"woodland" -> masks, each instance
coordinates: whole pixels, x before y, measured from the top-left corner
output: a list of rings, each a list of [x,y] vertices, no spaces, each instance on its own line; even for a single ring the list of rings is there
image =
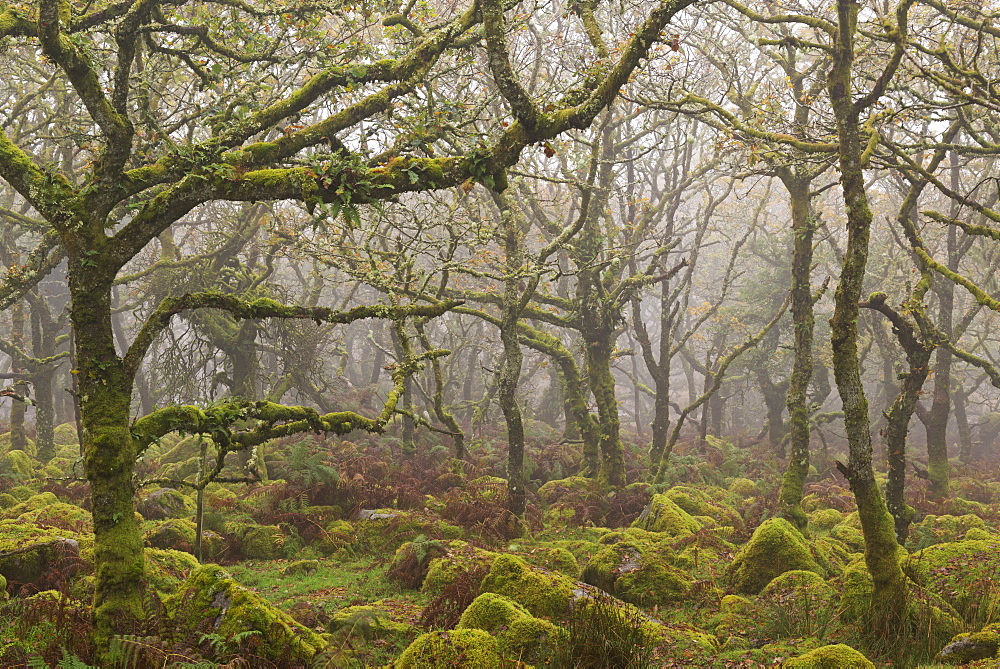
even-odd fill
[[[1000,339],[991,333],[1000,313],[1000,19],[993,0],[570,0],[360,0],[0,0],[0,665],[38,667],[749,667],[999,666],[1000,660]]]

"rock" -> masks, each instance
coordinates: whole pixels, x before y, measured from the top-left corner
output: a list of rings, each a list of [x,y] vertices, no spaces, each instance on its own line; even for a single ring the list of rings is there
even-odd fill
[[[744,594],[757,594],[777,576],[787,571],[796,570],[811,571],[825,576],[824,571],[814,559],[804,538],[788,521],[781,518],[772,518],[761,524],[755,531],[747,543],[742,546],[734,557],[727,574],[727,581],[734,591]]]
[[[267,602],[263,598],[240,585],[222,568],[216,565],[204,565],[194,571],[175,594],[165,599],[165,607],[177,627],[183,630],[205,629],[226,638],[247,631],[258,631],[260,635],[255,635],[253,653],[259,657],[274,662],[309,663],[327,644],[320,635],[296,622],[291,616]]]
[[[422,592],[437,595],[442,593],[445,588],[461,576],[470,573],[479,573],[481,578],[485,577],[499,554],[472,546],[465,542],[456,540],[448,543],[446,554],[430,560],[427,572],[421,587]]]
[[[193,521],[184,519],[172,519],[157,523],[154,527],[145,532],[144,537],[146,543],[154,548],[178,550],[192,553],[196,538],[196,525]]]
[[[8,470],[13,477],[18,480],[28,479],[33,477],[35,472],[35,463],[28,454],[21,450],[12,450],[0,456],[0,461],[3,467]]]
[[[400,514],[396,512],[386,511],[382,511],[371,509],[361,509],[357,515],[357,520],[384,520],[398,517]]]
[[[17,587],[27,584],[35,584],[42,580],[49,570],[67,558],[79,558],[79,544],[75,539],[67,538],[58,538],[51,541],[35,544],[0,554],[0,573],[12,587]]]
[[[496,639],[486,632],[478,629],[457,629],[449,631],[439,631],[423,634],[413,641],[396,661],[394,669],[437,669],[441,667],[452,669],[483,669],[502,666],[502,660]]]
[[[532,665],[546,665],[558,646],[568,643],[568,632],[552,623],[532,616],[527,609],[510,598],[494,593],[485,593],[478,596],[463,613],[457,627],[459,629],[481,629],[496,637],[499,652],[508,660],[517,660]]]
[[[964,633],[956,636],[941,650],[936,659],[943,663],[955,665],[966,664],[978,660],[994,658],[1000,648],[1000,625],[992,625],[979,632],[971,634]]]
[[[539,617],[561,617],[566,615],[575,590],[575,582],[567,577],[529,566],[524,560],[512,555],[502,554],[494,559],[489,572],[482,583],[482,592],[491,592],[504,595],[520,603],[533,615]]]
[[[875,669],[876,665],[856,650],[844,644],[837,644],[824,646],[817,648],[795,658],[787,660],[781,667],[791,669]]]
[[[344,633],[349,637],[358,637],[366,639],[382,639],[393,636],[411,634],[414,628],[410,624],[392,621],[386,611],[374,605],[349,606],[334,613],[326,626],[327,631],[332,634]]]
[[[632,526],[654,532],[663,532],[675,537],[681,537],[693,534],[702,528],[702,524],[688,513],[682,509],[672,500],[664,494],[656,494]]]
[[[389,567],[387,574],[388,578],[408,588],[419,589],[422,585],[428,573],[431,560],[446,555],[448,551],[446,543],[435,540],[427,540],[424,536],[419,536],[413,541],[405,543],[397,549]]]
[[[688,592],[692,583],[687,574],[671,566],[672,551],[664,545],[657,546],[648,542],[623,540],[604,547],[591,558],[583,572],[582,579],[627,602],[646,607],[666,604],[682,600]]]
[[[197,560],[190,553],[177,550],[154,548],[145,548],[145,555],[146,559],[144,575],[147,585],[155,591],[165,595],[174,594],[189,574],[200,566]]]
[[[282,573],[287,576],[303,575],[315,573],[319,568],[320,564],[318,560],[312,559],[294,561],[289,564],[283,569]]]
[[[170,518],[187,518],[195,513],[195,505],[189,498],[173,488],[162,488],[147,495],[137,506],[137,510],[146,520],[162,520]]]

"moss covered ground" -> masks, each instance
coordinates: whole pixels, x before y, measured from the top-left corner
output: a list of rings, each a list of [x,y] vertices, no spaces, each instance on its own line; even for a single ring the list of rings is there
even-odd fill
[[[691,463],[682,448],[666,485],[652,486],[638,481],[616,492],[581,477],[534,480],[521,532],[506,517],[501,443],[479,443],[469,455],[479,465],[459,467],[444,454],[401,459],[391,439],[326,440],[319,436],[271,444],[266,455],[272,479],[264,484],[213,484],[206,490],[201,565],[196,557],[196,519],[192,491],[155,486],[143,488],[135,504],[147,545],[145,619],[124,622],[113,651],[124,666],[187,666],[460,667],[748,667],[948,666],[968,661],[995,667],[1000,616],[1000,487],[976,482],[982,471],[955,471],[954,490],[976,490],[975,500],[912,501],[920,513],[900,557],[912,594],[897,640],[873,637],[867,620],[873,585],[864,565],[861,526],[843,482],[832,469],[814,471],[802,506],[810,519],[808,538],[776,513],[780,467],[748,449],[738,459],[749,464],[726,475]],[[41,475],[42,466],[31,460],[33,471],[0,478],[0,665],[86,666],[94,654],[89,642],[93,544],[86,486]],[[184,462],[184,440],[166,440],[149,455]],[[630,480],[642,476],[641,446],[636,444],[629,455]]]

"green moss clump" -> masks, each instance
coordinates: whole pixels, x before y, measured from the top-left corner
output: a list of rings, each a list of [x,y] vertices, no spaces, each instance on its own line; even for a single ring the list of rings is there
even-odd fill
[[[534,616],[556,618],[565,616],[568,611],[575,584],[573,580],[528,565],[524,560],[512,555],[499,555],[494,559],[489,572],[482,583],[482,591],[505,595],[520,603]]]
[[[438,595],[462,574],[472,571],[487,572],[500,554],[474,547],[463,541],[456,541],[447,543],[447,553],[443,556],[431,559],[421,588],[422,592]]]
[[[567,548],[556,546],[538,546],[520,554],[525,560],[532,564],[561,573],[571,578],[577,578],[580,574],[580,566],[576,557]]]
[[[403,511],[392,509],[377,509],[373,518],[360,518],[354,522],[355,547],[371,551],[394,551],[411,536],[422,535],[432,539],[454,540],[462,536],[461,528],[442,521],[439,516],[425,512]]]
[[[845,514],[835,509],[829,508],[827,509],[821,509],[809,514],[809,527],[811,532],[828,532],[844,520]]]
[[[844,644],[838,644],[824,646],[810,651],[804,654],[786,661],[782,666],[791,669],[795,668],[808,669],[874,669],[876,665],[856,650]]]
[[[747,594],[757,594],[774,578],[784,572],[794,570],[805,570],[825,575],[823,570],[814,558],[804,538],[788,521],[780,518],[772,518],[761,524],[754,532],[750,539],[736,554],[727,574],[729,585],[737,592]]]
[[[605,547],[592,557],[582,575],[583,580],[604,590],[627,602],[643,606],[663,605],[683,599],[691,588],[691,580],[684,573],[668,564],[673,553],[665,546],[654,547],[647,543],[622,541]]]
[[[192,553],[196,540],[196,525],[193,521],[184,519],[172,519],[158,522],[145,532],[144,537],[145,542],[150,546],[161,549],[171,549]]]
[[[681,508],[672,500],[664,494],[657,494],[632,526],[654,532],[663,532],[675,537],[687,536],[696,532],[702,528],[702,524]]]
[[[325,555],[331,555],[341,550],[351,547],[355,542],[355,536],[354,527],[349,521],[343,520],[335,520],[328,523],[325,528],[325,531],[310,545],[319,552]]]
[[[396,669],[436,669],[440,667],[448,667],[452,669],[486,669],[503,666],[496,639],[486,632],[478,629],[455,629],[457,630],[429,632],[420,636],[410,644],[394,664]]]
[[[728,491],[737,498],[741,500],[746,500],[760,495],[760,489],[757,483],[747,478],[736,478],[728,485]]]
[[[902,563],[904,572],[917,583],[931,593],[937,593],[966,620],[971,623],[981,620],[984,612],[996,611],[1000,604],[1000,596],[995,587],[985,587],[996,579],[997,554],[1000,549],[1000,539],[993,538],[989,540],[967,540],[936,544],[916,552]]]
[[[979,516],[968,514],[960,516],[948,515],[931,515],[926,516],[921,523],[913,526],[912,531],[912,539],[909,545],[915,549],[921,549],[932,545],[957,541],[971,529],[986,529],[986,524]]]
[[[146,520],[160,520],[170,518],[186,518],[192,516],[195,512],[195,502],[175,488],[162,488],[147,495],[137,506],[137,510]]]
[[[308,662],[327,645],[318,634],[296,622],[291,616],[270,604],[261,597],[236,583],[226,571],[217,565],[204,565],[193,572],[175,594],[165,599],[166,611],[181,630],[209,629],[226,638],[250,630],[260,632],[260,644],[254,652],[265,659],[276,662]]]
[[[285,567],[282,571],[284,575],[289,576],[304,575],[313,573],[318,570],[320,565],[319,560],[311,559],[305,559],[292,562]]]
[[[245,529],[240,537],[243,555],[249,559],[273,560],[284,556],[285,535],[279,526],[250,526]]]
[[[19,503],[18,499],[12,495],[8,493],[0,493],[0,509],[7,509],[11,508],[15,506]]]
[[[35,463],[29,455],[21,450],[12,450],[1,456],[4,460],[4,465],[9,472],[13,473],[14,478],[20,480],[31,478],[35,475]]]
[[[20,501],[26,501],[36,494],[35,490],[25,485],[19,485],[8,490],[8,493]]]
[[[526,608],[510,598],[494,593],[485,593],[478,596],[463,613],[457,629],[482,629],[497,638],[499,651],[505,658],[533,664],[542,664],[550,658],[557,647],[568,642],[568,632],[550,622],[532,616]]]
[[[708,517],[715,521],[716,525],[733,527],[738,530],[743,528],[743,519],[737,511],[727,506],[726,502],[730,496],[728,491],[716,487],[697,488],[690,486],[674,486],[664,494],[680,508],[695,517]]]
[[[410,624],[392,621],[386,611],[374,605],[361,605],[348,607],[335,611],[327,625],[327,631],[331,634],[344,634],[348,637],[357,637],[381,639],[394,636],[403,636],[411,634],[414,628]]]
[[[147,584],[152,590],[165,595],[175,594],[183,580],[188,577],[191,572],[199,567],[198,561],[189,553],[176,550],[168,550],[156,548],[145,548],[145,567],[144,576]]]
[[[596,479],[579,476],[572,476],[567,478],[548,481],[540,487],[537,494],[540,500],[545,504],[553,504],[559,502],[565,497],[575,497],[582,493],[596,492],[602,488]]]

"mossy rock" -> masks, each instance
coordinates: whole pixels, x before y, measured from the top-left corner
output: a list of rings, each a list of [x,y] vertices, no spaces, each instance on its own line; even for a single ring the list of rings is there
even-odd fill
[[[787,660],[782,666],[789,669],[874,669],[876,665],[865,657],[862,653],[844,644],[837,644],[824,646],[817,648],[797,657]]]
[[[960,665],[987,659],[995,658],[1000,648],[1000,625],[991,625],[978,632],[958,634],[942,649],[935,659],[943,663],[953,665]]]
[[[436,540],[428,540],[424,537],[419,537],[413,541],[405,543],[397,549],[391,562],[387,574],[388,578],[408,588],[418,589],[422,586],[430,567],[430,563],[433,559],[445,556],[448,551],[447,543]]]
[[[518,660],[530,664],[542,664],[549,660],[556,648],[568,642],[568,632],[552,623],[532,616],[527,609],[511,598],[494,593],[485,593],[478,596],[464,611],[458,624],[457,629],[482,629],[497,638],[499,651],[505,658]]]
[[[332,555],[342,550],[347,549],[355,544],[356,538],[353,524],[345,520],[334,520],[326,524],[324,532],[311,543],[311,547],[324,555]]]
[[[578,498],[582,495],[595,494],[603,494],[604,490],[596,479],[579,476],[573,476],[566,478],[548,481],[541,486],[537,493],[539,500],[543,503],[548,505],[557,503],[567,498]]]
[[[15,519],[22,524],[58,528],[83,534],[92,533],[92,516],[90,512],[80,507],[58,501],[48,505],[31,507],[29,503],[43,496],[39,495],[8,510],[5,515]]]
[[[348,638],[377,639],[384,639],[388,637],[408,635],[414,631],[414,626],[407,623],[392,621],[387,611],[374,605],[357,605],[335,611],[325,627],[329,633],[334,635],[341,634]]]
[[[920,523],[915,525],[911,529],[911,539],[908,545],[917,550],[937,544],[957,541],[971,529],[987,529],[986,523],[979,516],[968,514],[959,516],[951,515],[937,515],[929,514]]]
[[[298,576],[311,574],[316,572],[319,568],[320,564],[319,560],[313,559],[304,559],[292,562],[283,568],[282,574],[286,576]]]
[[[0,493],[0,509],[4,510],[9,509],[17,505],[20,501],[19,499],[8,493]]]
[[[672,500],[664,494],[656,494],[632,526],[654,532],[662,532],[675,537],[681,537],[693,534],[702,528],[702,524],[696,520],[687,512],[682,509]]]
[[[162,549],[170,549],[192,553],[196,540],[196,525],[193,521],[185,519],[172,519],[157,522],[144,533],[144,540],[151,547]]]
[[[757,594],[775,577],[787,571],[798,570],[812,571],[825,576],[824,571],[814,558],[805,539],[788,521],[781,518],[772,518],[761,524],[754,532],[750,539],[737,552],[727,574],[727,581],[734,591],[745,594]]]
[[[756,482],[746,478],[737,478],[729,483],[728,490],[732,495],[738,499],[744,501],[759,496],[761,492],[760,488]]]
[[[21,480],[35,477],[36,463],[28,454],[21,450],[12,450],[0,456],[2,460],[2,467],[11,473],[15,479]]]
[[[809,521],[808,525],[811,533],[816,532],[823,533],[828,532],[844,520],[845,514],[838,510],[831,508],[816,510],[808,516]]]
[[[199,565],[197,559],[189,553],[177,550],[154,548],[145,548],[145,568],[144,577],[148,586],[153,590],[164,595],[168,595],[176,593],[181,584]]]
[[[241,552],[247,559],[270,560],[284,557],[285,535],[280,526],[268,525],[266,526],[251,526],[241,535]]]
[[[728,526],[740,531],[743,527],[743,519],[737,511],[726,505],[730,496],[727,490],[713,487],[697,488],[690,486],[674,486],[663,494],[679,507],[694,517],[707,517],[713,519],[718,526]]]
[[[857,558],[858,553],[842,542],[831,537],[820,537],[810,541],[810,547],[817,562],[831,575],[838,575],[842,573],[843,569]]]
[[[646,607],[663,605],[682,600],[691,588],[692,581],[686,574],[670,565],[673,552],[663,542],[658,548],[644,542],[621,541],[605,547],[591,558],[583,572],[582,580],[606,591],[624,601]]]
[[[0,574],[13,586],[18,586],[38,583],[50,570],[67,561],[79,557],[80,553],[79,543],[75,539],[55,538],[51,540],[22,547],[0,556]]]
[[[1000,539],[985,540],[965,540],[933,545],[912,554],[902,565],[907,575],[927,591],[938,594],[953,607],[969,623],[982,619],[983,613],[997,610],[1000,605],[1000,596],[995,587],[985,587],[995,582],[997,571],[997,556],[1000,551]]]
[[[484,577],[500,554],[475,547],[463,541],[456,540],[448,543],[445,555],[436,558],[432,558],[428,566],[428,570],[421,587],[422,592],[437,595],[442,593],[444,589],[462,575],[470,572],[479,573]]]
[[[488,669],[502,666],[502,658],[499,651],[497,640],[485,631],[477,629],[455,629],[457,630],[431,632],[421,635],[410,644],[394,664],[395,669],[437,669],[441,667],[452,669]]]
[[[437,515],[425,512],[405,511],[391,509],[363,510],[362,515],[354,521],[355,539],[354,548],[372,551],[394,551],[401,545],[416,535],[423,535],[432,539],[452,540],[460,538],[463,533],[461,528],[445,522]]]
[[[26,501],[36,494],[36,491],[30,487],[25,485],[19,485],[8,490],[8,493],[20,501]]]
[[[69,445],[78,446],[78,435],[77,428],[75,423],[64,423],[54,427],[53,434],[53,441],[58,446],[67,446]]]
[[[1000,534],[995,533],[983,528],[972,528],[966,532],[962,539],[968,541],[985,541],[1000,542]]]
[[[187,518],[195,514],[195,502],[174,488],[162,488],[147,495],[137,506],[137,510],[146,520],[161,520],[173,518]]]
[[[489,572],[484,579],[481,586],[483,592],[491,592],[507,596],[522,604],[533,616],[540,617],[558,618],[566,615],[574,595],[575,582],[567,577],[529,566],[523,559],[511,555],[501,554],[494,559]]]
[[[531,564],[554,571],[575,579],[580,576],[580,566],[576,557],[568,549],[557,546],[539,546],[520,551],[519,555]]]
[[[240,585],[223,569],[216,565],[204,565],[193,572],[176,593],[165,600],[165,606],[176,627],[183,630],[210,629],[224,638],[243,632],[256,631],[261,634],[254,654],[273,662],[308,662],[327,645],[321,636],[296,622],[291,616],[272,605],[258,595]]]

